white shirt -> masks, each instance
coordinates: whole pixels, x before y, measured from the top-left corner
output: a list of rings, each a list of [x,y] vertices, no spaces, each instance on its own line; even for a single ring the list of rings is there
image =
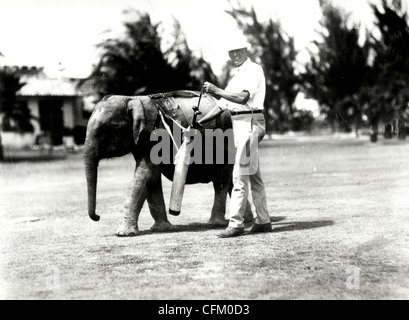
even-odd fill
[[[248,91],[250,95],[248,100],[245,105],[234,103],[222,98],[218,106],[223,110],[238,111],[263,110],[266,88],[264,73],[260,65],[253,62],[248,58],[241,66],[235,69],[236,73],[235,74],[226,87],[225,91],[233,93],[238,93],[244,91]]]

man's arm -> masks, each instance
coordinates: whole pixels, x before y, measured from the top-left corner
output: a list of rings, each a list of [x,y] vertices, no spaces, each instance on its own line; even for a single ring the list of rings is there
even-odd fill
[[[205,82],[204,87],[204,92],[208,93],[216,97],[220,97],[225,99],[231,102],[243,105],[247,103],[247,102],[250,97],[250,95],[248,91],[244,91],[237,93],[228,92],[222,89],[217,87],[209,82]]]
[[[205,82],[204,87],[204,92],[208,93],[217,98],[223,98],[231,102],[239,104],[244,104],[249,100],[250,95],[248,91],[243,91],[239,93],[234,93],[228,92],[208,82]],[[217,104],[212,110],[201,119],[197,122],[200,126],[214,119],[225,111],[220,108]]]
[[[197,121],[200,127],[201,126],[206,123],[216,118],[222,113],[225,112],[217,105],[211,109],[204,117]],[[194,123],[193,125],[195,125]]]

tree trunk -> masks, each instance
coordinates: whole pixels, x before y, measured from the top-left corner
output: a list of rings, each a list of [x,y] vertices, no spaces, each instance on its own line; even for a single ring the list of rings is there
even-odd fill
[[[2,142],[2,137],[0,132],[0,162],[4,160],[4,150]]]
[[[378,137],[378,123],[373,123],[372,126],[372,132],[370,136],[370,141],[375,143],[376,141],[377,143]]]
[[[392,125],[391,123],[387,123],[386,125],[385,123],[385,127],[384,131],[385,129],[384,135],[385,139],[392,139],[393,135],[392,129]]]
[[[356,138],[359,138],[359,130],[361,126],[362,120],[362,115],[360,112],[355,118],[355,132]]]
[[[406,139],[406,135],[405,120],[403,116],[399,116],[398,121],[398,138],[402,140],[404,140]]]
[[[336,133],[336,128],[335,121],[332,119],[329,120],[331,129],[331,133],[334,134]]]

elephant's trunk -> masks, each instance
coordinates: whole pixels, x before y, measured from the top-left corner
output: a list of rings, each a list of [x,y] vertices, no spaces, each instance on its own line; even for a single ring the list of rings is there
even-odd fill
[[[96,214],[96,205],[97,183],[97,175],[98,165],[99,161],[95,154],[89,150],[86,150],[84,154],[84,158],[86,178],[87,182],[88,202],[88,213],[90,218],[94,221],[99,221],[101,217]]]

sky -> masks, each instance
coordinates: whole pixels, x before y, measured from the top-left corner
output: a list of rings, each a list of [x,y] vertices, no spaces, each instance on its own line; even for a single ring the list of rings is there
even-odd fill
[[[183,31],[186,35],[189,46],[192,50],[200,52],[211,65],[216,74],[220,74],[223,66],[228,59],[225,45],[231,40],[239,40],[243,38],[234,21],[224,10],[231,8],[228,0],[0,0],[0,54],[0,65],[26,65],[44,67],[45,72],[51,77],[63,75],[67,77],[84,78],[89,75],[96,60],[95,45],[108,36],[104,31],[110,30],[119,31],[125,16],[122,11],[132,8],[149,14],[153,23],[159,23],[164,40],[171,33],[174,17],[180,22]],[[299,51],[298,60],[302,63],[308,59],[307,48],[316,37],[316,29],[319,25],[321,14],[318,0],[240,0],[248,8],[253,6],[260,21],[271,19],[280,21],[283,29],[287,34],[294,37],[296,49]],[[381,0],[332,0],[334,4],[351,13],[353,21],[360,22],[362,28],[373,28],[373,15],[368,3],[380,4]],[[308,100],[301,93],[296,102],[296,107],[317,113],[318,107],[316,101]],[[403,0],[406,4],[409,8],[409,0]],[[230,0],[235,4],[237,0]]]
[[[190,48],[201,52],[217,73],[228,58],[224,49],[225,39],[242,37],[233,19],[223,11],[229,8],[228,0],[63,0],[0,0],[0,52],[4,54],[3,60],[11,63],[44,66],[49,73],[55,72],[60,62],[64,68],[64,75],[75,77],[85,77],[89,74],[92,64],[95,60],[95,44],[104,39],[104,31],[110,29],[117,30],[124,18],[123,9],[132,8],[149,13],[154,23],[160,22],[165,36],[171,29],[172,16],[179,20],[188,40]],[[305,49],[314,38],[320,15],[318,0],[242,0],[243,4],[254,7],[260,19],[265,20],[271,18],[280,20],[283,28],[288,34],[294,36],[296,48],[300,51],[300,60],[305,54]],[[362,22],[364,26],[371,25],[372,15],[367,0],[333,0],[336,4],[353,13],[353,18]],[[375,3],[379,0],[370,0]]]

